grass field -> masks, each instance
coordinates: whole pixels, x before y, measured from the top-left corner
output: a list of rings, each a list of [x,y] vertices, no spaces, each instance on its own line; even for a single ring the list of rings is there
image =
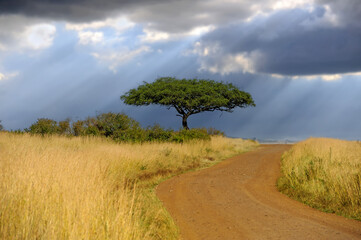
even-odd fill
[[[210,166],[223,159],[258,146],[255,142],[213,136],[211,141],[195,141],[183,144],[167,143],[117,144],[102,138],[71,138],[54,136],[46,137],[0,133],[0,239],[143,239],[178,239],[178,230],[156,197],[154,187],[163,180],[169,177],[186,171]]]
[[[293,146],[292,149],[285,153],[282,158],[281,168],[283,175],[278,181],[278,186],[280,191],[293,198],[313,207],[329,212],[355,219],[361,220],[361,144],[357,142],[346,141],[334,139],[318,138],[311,138]]]

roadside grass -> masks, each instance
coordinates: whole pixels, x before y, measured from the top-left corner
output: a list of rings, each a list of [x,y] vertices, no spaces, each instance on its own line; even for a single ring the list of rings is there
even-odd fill
[[[321,210],[327,212],[335,213],[352,219],[361,220],[361,144],[357,142],[323,138],[311,138],[295,145],[282,156],[281,169],[283,176],[279,178],[277,184],[280,191],[292,198],[302,202],[310,206]]]
[[[192,141],[184,144],[168,143],[118,144],[104,138],[47,136],[43,137],[23,134],[0,133],[0,239],[133,239],[178,239],[178,230],[173,221],[155,194],[155,186],[165,179],[177,174],[191,170],[207,167],[236,154],[256,148],[257,143],[250,141],[220,137],[214,137],[209,141]]]

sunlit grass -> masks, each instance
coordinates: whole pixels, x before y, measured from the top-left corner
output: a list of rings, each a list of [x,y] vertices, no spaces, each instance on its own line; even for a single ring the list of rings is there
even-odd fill
[[[290,150],[283,155],[281,168],[284,176],[279,179],[278,184],[279,189],[286,194],[311,206],[328,212],[332,212],[355,219],[361,220],[361,145],[357,142],[346,141],[334,139],[318,138],[312,138],[297,144]]]
[[[166,178],[188,170],[210,166],[220,160],[253,148],[258,144],[240,139],[231,139],[220,137],[213,137],[211,141],[196,141],[183,144],[167,143],[117,144],[101,138],[71,138],[54,136],[46,137],[0,133],[0,239],[178,239],[178,229],[155,195],[154,186]]]

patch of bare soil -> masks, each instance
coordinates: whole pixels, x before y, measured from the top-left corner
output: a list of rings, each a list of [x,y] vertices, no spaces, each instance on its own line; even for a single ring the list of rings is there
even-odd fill
[[[213,167],[201,171],[184,174],[161,183],[157,188],[157,194],[181,230],[181,238],[185,240],[205,240],[220,239],[224,240],[239,239],[323,239],[327,240],[334,239],[361,239],[361,222],[355,221],[331,214],[324,213],[304,205],[278,192],[276,188],[276,181],[280,174],[280,161],[282,153],[291,147],[288,145],[264,145],[255,151],[242,154],[227,160]]]

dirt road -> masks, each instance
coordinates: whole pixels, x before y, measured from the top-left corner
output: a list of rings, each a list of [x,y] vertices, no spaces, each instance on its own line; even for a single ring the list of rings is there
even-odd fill
[[[306,206],[283,195],[276,190],[275,183],[280,173],[279,167],[282,153],[290,147],[286,145],[263,145],[258,150],[240,155],[227,160],[211,168],[178,176],[164,182],[158,186],[157,193],[181,230],[182,240],[205,240],[220,239],[224,240],[239,239],[300,239],[304,240],[315,239],[338,239],[342,240],[351,239],[361,239],[361,222],[351,220],[338,216],[321,212]]]

